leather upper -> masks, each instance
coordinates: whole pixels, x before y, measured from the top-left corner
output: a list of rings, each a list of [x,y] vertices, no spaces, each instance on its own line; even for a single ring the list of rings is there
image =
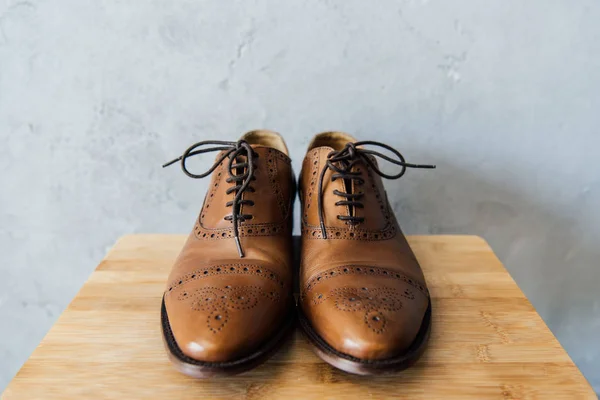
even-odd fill
[[[291,234],[295,183],[289,157],[282,150],[248,140],[255,153],[254,179],[250,183],[251,190],[245,190],[242,199],[251,201],[240,205],[240,214],[251,215],[251,219],[239,221],[239,238],[245,257],[240,257],[234,239],[233,222],[224,218],[232,213],[232,207],[227,204],[233,200],[235,193],[226,193],[235,184],[228,181],[228,160],[223,160],[212,173],[208,190],[200,213],[190,234],[169,275],[164,299],[170,327],[178,346],[186,356],[205,362],[224,362],[245,356],[268,339],[289,315],[291,302],[292,252]],[[266,131],[258,131],[268,136],[277,134]],[[248,161],[242,155],[239,162]]]
[[[340,133],[326,133],[316,136],[303,162],[299,183],[299,190],[301,202],[302,242],[300,276],[302,310],[317,333],[335,350],[362,360],[379,360],[393,357],[402,353],[412,343],[418,332],[429,303],[429,295],[422,271],[399,226],[387,199],[382,180],[365,161],[357,161],[350,170],[362,179],[351,180],[333,179],[334,171],[327,169],[323,178],[322,212],[327,238],[323,238],[318,212],[319,178],[331,152],[339,150],[345,143],[356,141],[351,136]],[[363,207],[335,204],[344,199],[333,192],[363,193],[361,200]],[[337,217],[351,216],[361,218],[361,222],[352,224]]]

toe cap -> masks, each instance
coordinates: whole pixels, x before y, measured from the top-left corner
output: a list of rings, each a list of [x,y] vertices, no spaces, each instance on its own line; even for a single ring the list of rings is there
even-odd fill
[[[170,329],[179,349],[187,356],[198,361],[211,362],[223,362],[235,360],[250,354],[268,340],[281,325],[288,312],[289,299],[286,293],[285,287],[272,280],[258,278],[254,276],[239,276],[234,279],[227,275],[212,276],[211,281],[195,280],[185,281],[165,293],[165,307]]]
[[[372,276],[358,281],[347,276],[337,276],[315,285],[303,295],[302,308],[312,327],[334,350],[364,360],[379,360],[391,358],[403,354],[410,346],[417,336],[430,301],[425,290],[418,290],[425,285],[408,283],[408,279],[390,279],[387,274],[380,276]]]

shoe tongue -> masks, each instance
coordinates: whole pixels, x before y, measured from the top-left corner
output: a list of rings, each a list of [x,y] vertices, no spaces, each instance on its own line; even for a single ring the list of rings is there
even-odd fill
[[[241,136],[240,140],[243,140],[250,144],[252,148],[263,148],[274,149],[279,151],[287,155],[288,154],[288,150],[282,137],[277,133],[273,131],[265,130],[254,130],[247,133]]]
[[[267,149],[271,149],[271,147],[265,145],[259,144],[250,144],[250,146],[254,149],[260,149],[264,148]]]
[[[267,145],[261,144],[250,144],[251,148],[255,150],[258,153],[266,153],[268,149],[269,150],[279,150],[275,148]]]

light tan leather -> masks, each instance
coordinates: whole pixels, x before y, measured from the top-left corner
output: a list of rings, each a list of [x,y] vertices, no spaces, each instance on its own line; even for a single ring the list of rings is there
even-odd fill
[[[379,360],[394,357],[406,350],[416,337],[429,303],[428,291],[422,271],[399,226],[387,199],[381,178],[362,160],[352,167],[352,172],[359,172],[364,184],[352,181],[352,193],[363,192],[363,208],[354,207],[352,211],[356,217],[364,217],[364,221],[354,225],[338,219],[338,215],[350,215],[350,207],[344,204],[336,207],[335,203],[343,199],[332,191],[347,192],[343,178],[332,181],[333,172],[328,168],[323,180],[323,215],[328,238],[324,239],[319,225],[318,206],[319,177],[330,152],[341,150],[347,143],[356,141],[352,136],[338,132],[329,132],[316,136],[309,148],[303,163],[299,184],[301,204],[302,236],[300,279],[302,311],[316,332],[335,350],[362,360]]]
[[[229,176],[226,159],[214,170],[202,209],[193,229],[170,273],[164,297],[170,327],[177,344],[185,355],[199,361],[220,362],[238,359],[247,355],[269,339],[290,314],[292,270],[292,246],[291,239],[293,199],[295,195],[294,177],[286,147],[279,135],[268,131],[253,131],[243,137],[257,153],[255,179],[250,185],[255,191],[244,191],[243,199],[254,201],[254,205],[241,205],[241,214],[251,214],[254,218],[239,223],[240,241],[245,253],[243,259],[239,256],[233,236],[232,222],[223,219],[233,211],[226,203],[233,200],[234,193],[226,194],[226,190],[235,184],[225,181]],[[242,163],[247,157],[240,157]]]

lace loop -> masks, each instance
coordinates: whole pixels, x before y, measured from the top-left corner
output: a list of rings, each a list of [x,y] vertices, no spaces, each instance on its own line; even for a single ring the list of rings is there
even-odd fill
[[[332,182],[338,179],[354,182],[359,186],[365,183],[359,171],[351,171],[354,165],[362,161],[376,174],[387,179],[398,179],[403,176],[408,168],[424,168],[431,169],[437,167],[433,165],[407,163],[403,155],[395,149],[383,143],[372,141],[348,142],[342,150],[330,152],[327,156],[326,164],[321,171],[318,182],[318,215],[323,239],[328,237],[324,221],[323,200],[323,185],[324,177],[328,169],[334,172],[331,177]],[[364,192],[354,193],[342,192],[336,189],[332,193],[345,199],[335,203],[335,205],[352,207],[353,211],[357,208],[364,208],[364,204],[359,200],[364,196]],[[397,174],[387,174],[380,170],[371,157],[378,157],[402,168]],[[338,215],[337,218],[350,224],[357,224],[364,221],[364,217],[358,217],[354,215]],[[369,145],[380,147],[392,152],[396,159],[376,151],[360,147]]]
[[[242,205],[254,206],[253,200],[242,199],[243,193],[247,190],[254,193],[255,189],[249,186],[252,180],[255,180],[254,175],[255,168],[254,159],[259,157],[245,140],[240,140],[236,142],[224,141],[201,141],[189,147],[183,154],[183,155],[164,164],[163,168],[180,161],[183,172],[188,176],[195,179],[201,179],[211,174],[225,159],[229,158],[227,166],[227,170],[230,176],[225,181],[229,183],[235,183],[237,184],[227,189],[226,194],[236,193],[233,200],[226,203],[226,207],[232,207],[232,214],[224,217],[225,220],[231,221],[233,225],[234,237],[239,257],[243,258],[244,254],[239,237],[239,223],[253,218],[251,214],[241,214],[240,211]],[[186,163],[188,158],[201,154],[216,151],[222,151],[224,152],[206,172],[199,174],[191,173],[188,169]],[[236,163],[239,156],[246,156],[246,162]],[[215,147],[202,148],[206,146],[213,146]],[[244,170],[241,174],[237,172]]]

